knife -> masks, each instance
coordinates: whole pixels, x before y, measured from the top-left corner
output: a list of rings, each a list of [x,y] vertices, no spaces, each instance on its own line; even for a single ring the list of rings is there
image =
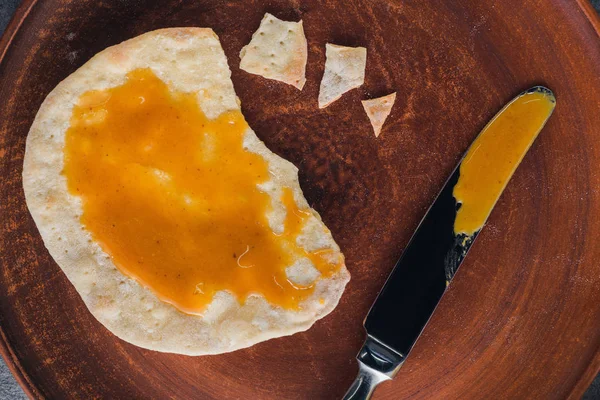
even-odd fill
[[[552,92],[545,87],[537,86],[522,93],[509,102],[485,127],[471,145],[447,181],[436,199],[424,217],[372,306],[364,322],[367,338],[357,357],[359,368],[358,375],[343,400],[369,399],[377,385],[383,381],[392,379],[402,366],[436,308],[456,272],[476,238],[509,180],[555,108],[556,100]]]

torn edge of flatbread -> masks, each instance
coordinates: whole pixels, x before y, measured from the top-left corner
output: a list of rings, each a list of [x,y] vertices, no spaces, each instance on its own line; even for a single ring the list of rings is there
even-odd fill
[[[396,98],[396,92],[382,97],[361,101],[364,109],[371,123],[376,137],[380,135],[382,127],[390,113]]]
[[[363,47],[350,47],[335,45],[326,43],[326,54],[325,71],[320,86],[320,90],[318,100],[319,108],[324,108],[338,99],[345,93],[351,89],[359,87],[364,83],[367,53],[367,49]]]
[[[240,68],[245,71],[269,79],[280,81],[293,86],[301,90],[306,82],[305,74],[307,61],[307,41],[304,33],[302,21],[296,22],[283,21],[266,12],[258,29],[253,35],[249,44],[242,48],[240,52]]]

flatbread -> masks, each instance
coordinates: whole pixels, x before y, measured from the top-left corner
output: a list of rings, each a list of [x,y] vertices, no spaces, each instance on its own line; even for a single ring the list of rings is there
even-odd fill
[[[350,277],[344,265],[330,277],[318,277],[305,262],[289,267],[287,273],[291,281],[304,283],[316,280],[313,293],[301,303],[299,310],[289,310],[271,305],[260,295],[251,295],[242,306],[230,293],[223,291],[217,293],[202,316],[185,314],[159,299],[149,290],[121,273],[80,221],[82,210],[81,199],[68,193],[66,177],[62,175],[65,134],[69,126],[73,108],[82,94],[90,90],[102,90],[124,84],[127,73],[138,68],[148,68],[174,90],[196,93],[200,107],[207,117],[215,118],[225,111],[241,109],[235,94],[226,58],[216,35],[212,30],[199,28],[172,28],[150,32],[102,51],[57,86],[43,102],[27,137],[23,174],[23,183],[27,204],[49,252],[74,286],[90,311],[106,328],[125,341],[153,350],[193,355],[224,353],[246,347],[265,340],[305,330],[335,308]],[[281,231],[286,212],[280,200],[283,186],[292,188],[295,201],[300,208],[309,208],[298,183],[297,167],[271,152],[249,127],[244,136],[244,147],[260,155],[268,162],[272,177],[260,187],[272,197],[273,211],[268,217],[272,229]],[[311,210],[312,214],[296,242],[307,250],[330,249],[344,263],[339,248],[315,211]]]
[[[240,68],[250,73],[289,84],[301,90],[306,82],[305,74],[307,59],[307,43],[303,28],[302,21],[296,22],[283,21],[266,12],[258,29],[253,35],[250,43],[243,48],[240,53]]]
[[[367,50],[363,47],[350,47],[335,45],[326,43],[326,60],[324,74],[320,86],[320,90],[318,100],[319,104],[319,108],[324,108],[341,97],[343,94],[352,89],[361,86],[364,82],[366,63]]]
[[[396,92],[379,98],[364,100],[362,102],[363,107],[370,121],[374,131],[375,136],[378,137],[385,122],[390,113],[396,98]]]

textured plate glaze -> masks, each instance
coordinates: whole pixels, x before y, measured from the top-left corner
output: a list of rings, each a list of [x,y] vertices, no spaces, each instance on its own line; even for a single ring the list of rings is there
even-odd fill
[[[270,1],[116,1],[25,0],[1,41],[0,136],[0,350],[26,391],[35,398],[149,398],[330,399],[342,396],[357,371],[354,356],[363,341],[362,319],[417,224],[463,152],[488,119],[519,91],[540,83],[553,89],[558,99],[557,109],[508,187],[421,340],[395,380],[378,388],[377,399],[422,398],[578,398],[600,368],[600,153],[600,26],[590,7],[564,0],[513,2],[407,2],[390,0]],[[59,82],[99,50],[149,30],[173,26],[209,26],[218,33],[230,61],[235,86],[250,125],[271,148],[300,167],[301,183],[309,201],[321,214],[346,255],[353,278],[336,311],[305,333],[270,341],[226,355],[193,358],[143,350],[116,339],[93,318],[45,248],[26,207],[20,178],[26,135],[43,97]],[[303,91],[238,70],[239,54],[267,11],[281,18],[303,19],[309,44],[308,81]],[[325,42],[368,47],[366,84],[324,110],[317,109],[317,91],[323,68]],[[379,139],[375,139],[359,99],[386,94],[397,89],[397,103]]]

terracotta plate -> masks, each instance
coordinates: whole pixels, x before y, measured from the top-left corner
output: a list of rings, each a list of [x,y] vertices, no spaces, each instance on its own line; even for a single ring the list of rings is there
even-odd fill
[[[26,391],[35,398],[142,398],[333,399],[342,396],[357,371],[354,357],[363,340],[362,319],[417,224],[465,149],[491,116],[514,95],[537,83],[553,88],[559,101],[556,112],[517,172],[412,355],[394,381],[380,386],[378,399],[421,398],[578,398],[600,367],[600,23],[589,5],[563,0],[480,2],[461,0],[443,2],[379,0],[161,1],[26,0],[1,41],[0,136],[0,350]],[[26,134],[42,101],[54,86],[100,50],[147,31],[170,26],[207,26],[218,32],[230,62],[235,86],[249,124],[272,149],[300,167],[301,184],[309,201],[320,212],[346,255],[352,279],[336,311],[306,332],[225,355],[194,358],[142,350],[117,339],[93,318],[45,248],[25,205],[21,177]],[[239,54],[267,11],[286,19],[303,19],[309,45],[308,81],[303,91],[238,70]],[[317,107],[318,84],[322,75],[325,42],[368,47],[366,83],[321,112]],[[359,100],[398,91],[397,103],[379,139],[374,137]]]

